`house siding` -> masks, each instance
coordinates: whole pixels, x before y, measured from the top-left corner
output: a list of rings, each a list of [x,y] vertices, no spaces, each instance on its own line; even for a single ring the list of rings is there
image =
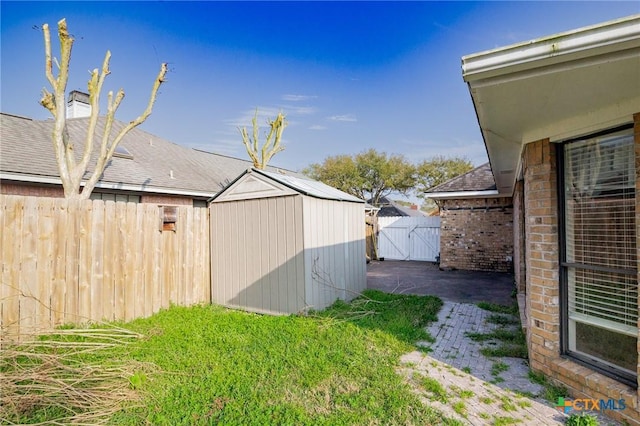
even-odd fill
[[[527,341],[531,368],[544,374],[552,380],[567,387],[571,396],[578,398],[625,400],[627,408],[623,411],[608,411],[606,415],[635,424],[640,424],[640,411],[638,407],[638,391],[592,369],[561,356],[560,331],[561,320],[560,295],[560,284],[559,219],[555,146],[547,139],[525,145],[522,161],[524,176],[524,218],[527,304],[526,308],[527,326]],[[635,114],[636,179],[640,185],[640,114]],[[637,229],[640,222],[640,197],[636,197],[636,239],[640,234]],[[637,349],[640,355],[640,343]],[[640,374],[640,362],[637,369]]]
[[[51,185],[50,186],[36,185],[24,183],[20,183],[1,181],[0,184],[0,194],[9,195],[36,196],[41,197],[64,198],[64,193],[62,187]]]
[[[513,231],[513,204],[511,196],[500,198],[458,199],[444,200],[440,201],[441,233],[441,239],[440,268],[447,269],[510,272],[513,267],[514,246]]]
[[[38,196],[39,197],[64,198],[64,192],[62,187],[57,185],[33,184],[3,181],[0,184],[0,194],[9,195]],[[163,205],[193,205],[193,198],[185,196],[176,196],[156,194],[150,195],[140,195],[140,202],[145,203]],[[96,189],[94,192],[122,193],[126,194],[129,192],[123,191],[108,191]]]

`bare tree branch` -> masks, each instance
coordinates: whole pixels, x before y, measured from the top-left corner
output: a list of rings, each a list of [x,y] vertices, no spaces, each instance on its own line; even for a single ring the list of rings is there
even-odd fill
[[[273,156],[284,149],[281,145],[281,140],[283,132],[287,125],[284,114],[281,111],[274,120],[268,121],[270,128],[269,132],[266,136],[266,141],[260,149],[258,140],[259,128],[257,120],[258,112],[256,108],[256,112],[252,120],[253,132],[253,138],[249,137],[248,133],[246,128],[239,128],[242,137],[243,143],[249,156],[253,163],[255,168],[260,169],[265,169],[268,163]]]
[[[43,89],[41,103],[54,116],[54,127],[52,137],[55,155],[66,198],[87,199],[102,175],[106,166],[113,155],[118,145],[127,133],[145,121],[151,113],[160,87],[165,80],[167,64],[163,63],[152,87],[151,94],[146,108],[142,114],[122,128],[113,140],[111,140],[111,131],[117,110],[124,97],[124,92],[121,88],[114,99],[111,91],[108,95],[108,108],[98,156],[95,168],[81,191],[82,180],[92,159],[96,129],[99,118],[99,100],[105,79],[110,74],[109,65],[111,53],[107,50],[100,72],[97,68],[92,71],[88,84],[89,100],[91,108],[82,156],[77,163],[73,145],[70,140],[66,124],[66,113],[65,96],[72,48],[74,40],[68,33],[66,19],[58,21],[58,31],[61,55],[58,76],[54,76],[50,34],[48,23],[42,26],[45,48],[45,73],[53,92]]]

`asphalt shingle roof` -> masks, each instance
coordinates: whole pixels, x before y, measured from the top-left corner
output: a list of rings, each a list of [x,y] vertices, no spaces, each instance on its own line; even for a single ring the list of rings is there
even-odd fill
[[[426,193],[460,192],[469,191],[476,191],[495,190],[496,186],[493,174],[489,163],[486,163],[466,173],[427,190]]]
[[[425,216],[423,212],[419,210],[415,210],[408,207],[403,206],[391,200],[386,197],[381,197],[376,207],[380,208],[376,216],[383,217],[394,217],[398,216],[407,217],[421,217]],[[368,200],[368,202],[371,203],[372,199]]]
[[[251,161],[215,154],[193,149],[173,143],[144,131],[136,127],[124,137],[120,145],[126,149],[134,158],[113,157],[105,169],[101,183],[140,185],[150,192],[164,192],[168,190],[193,191],[213,194],[218,192],[243,172],[252,167]],[[51,137],[53,126],[53,120],[41,121],[0,113],[0,172],[28,175],[34,177],[59,178]],[[84,141],[88,118],[67,119],[67,125],[70,139],[80,151],[84,148]],[[104,119],[102,116],[98,123],[93,152],[97,152],[104,127]],[[114,136],[125,124],[116,120],[111,131]],[[89,165],[89,171],[93,170],[96,156]],[[276,167],[267,167],[271,171],[278,171]],[[76,152],[79,159],[81,152]]]

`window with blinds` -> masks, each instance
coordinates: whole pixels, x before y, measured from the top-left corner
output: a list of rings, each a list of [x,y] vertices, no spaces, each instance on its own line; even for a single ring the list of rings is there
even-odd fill
[[[567,322],[567,349],[635,376],[637,364],[638,308],[638,298],[635,197],[635,156],[633,131],[629,129],[613,133],[567,143],[563,146],[564,232],[564,257],[562,265],[564,269]]]

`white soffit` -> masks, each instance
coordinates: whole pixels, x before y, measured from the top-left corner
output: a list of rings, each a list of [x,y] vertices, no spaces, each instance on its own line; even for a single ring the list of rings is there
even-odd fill
[[[640,112],[640,14],[527,42],[462,57],[463,78],[468,84],[499,192],[511,195],[517,174],[523,145],[546,138],[557,141],[586,134],[631,122],[633,114]]]

